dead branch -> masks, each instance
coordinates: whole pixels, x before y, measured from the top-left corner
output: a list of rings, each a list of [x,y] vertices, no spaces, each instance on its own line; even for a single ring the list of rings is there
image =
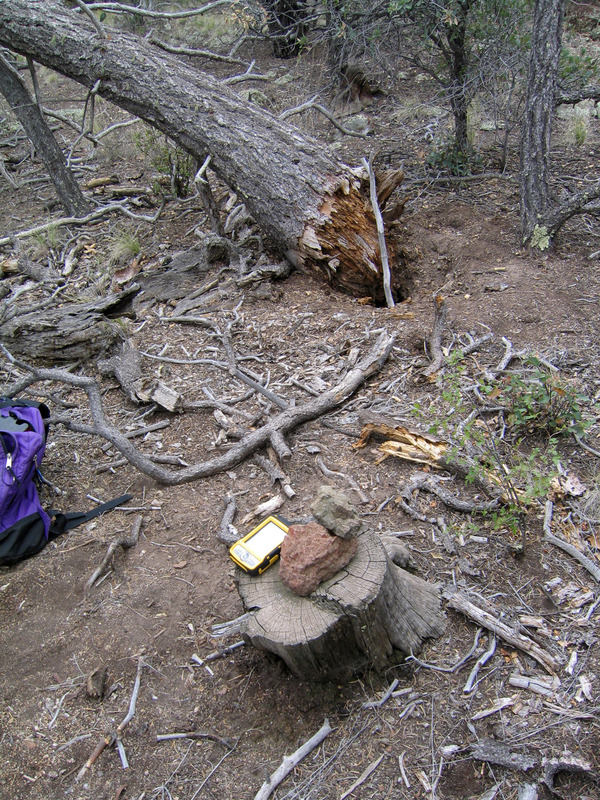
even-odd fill
[[[345,128],[326,107],[316,102],[317,95],[310,100],[298,106],[286,110],[279,115],[279,119],[283,120],[293,115],[309,110],[313,109],[317,111],[327,118],[334,126],[337,130],[346,135],[361,138],[366,138],[368,133],[355,131]]]
[[[270,459],[256,453],[253,460],[261,469],[267,473],[273,485],[279,481],[282,490],[287,497],[291,498],[295,496],[295,490],[291,487],[289,478],[278,465]]]
[[[448,605],[471,619],[481,626],[493,632],[497,636],[513,646],[524,651],[535,660],[551,674],[555,674],[560,665],[560,661],[539,646],[529,638],[495,617],[488,612],[476,606],[462,593],[452,587],[442,593],[448,603]]]
[[[75,226],[86,225],[99,219],[108,214],[115,212],[122,213],[129,218],[142,221],[153,222],[157,221],[165,206],[164,199],[156,214],[151,216],[135,214],[128,209],[121,203],[112,203],[106,206],[96,209],[89,214],[83,217],[65,217],[22,231],[6,236],[0,238],[0,247],[13,243],[13,239],[24,239],[44,232],[48,230],[66,226]]]
[[[229,749],[231,749],[234,745],[233,741],[227,738],[220,737],[214,733],[197,731],[192,731],[188,732],[184,732],[168,734],[157,734],[156,739],[157,743],[181,739],[200,740],[207,739],[218,743]]]
[[[94,15],[89,6],[84,3],[83,0],[75,0],[75,2],[78,7],[88,18],[94,26],[98,34],[102,39],[106,39],[107,35],[101,23],[98,18]]]
[[[385,756],[385,753],[383,753],[368,766],[354,783],[341,795],[340,800],[344,800],[366,781],[379,765]]]
[[[479,504],[459,498],[447,491],[440,485],[439,478],[423,473],[417,473],[412,476],[402,489],[400,495],[409,506],[413,494],[420,490],[426,491],[438,497],[444,504],[453,509],[465,513],[487,513],[498,505],[498,498],[486,503]]]
[[[129,14],[158,19],[178,19],[187,18],[200,15],[219,7],[226,5],[231,5],[231,0],[216,0],[202,7],[185,11],[171,12],[162,12],[115,2],[100,2],[88,4],[87,8],[89,9],[109,11],[116,14]]]
[[[155,36],[152,36],[149,41],[153,44],[166,52],[178,55],[183,55],[195,57],[200,57],[241,66],[247,66],[248,62],[236,58],[228,55],[219,54],[212,51],[201,49],[174,46],[162,41]]]
[[[105,555],[97,569],[92,574],[86,583],[85,588],[85,592],[89,591],[104,572],[108,566],[116,550],[121,547],[125,550],[137,545],[142,521],[142,516],[138,515],[134,518],[133,527],[130,533],[126,534],[122,534],[110,543],[108,547]]]
[[[447,310],[445,298],[438,293],[434,298],[435,310],[434,324],[429,342],[429,355],[432,362],[423,374],[428,377],[434,375],[442,366],[444,362],[444,355],[441,346],[442,338],[445,327]]]
[[[466,683],[463,689],[463,693],[467,694],[471,692],[472,690],[480,670],[494,654],[496,649],[496,639],[493,633],[490,639],[490,643],[488,648],[477,660],[470,673]]]
[[[327,718],[320,730],[310,739],[303,745],[295,751],[292,755],[284,757],[281,765],[263,785],[255,796],[254,800],[267,800],[275,789],[279,786],[291,771],[331,733],[332,729]]]
[[[379,205],[375,174],[373,168],[373,153],[368,161],[363,158],[362,162],[368,172],[370,187],[370,198],[376,223],[380,252],[382,270],[384,293],[388,309],[396,305],[395,304],[391,289],[391,277],[388,253],[385,237],[384,223]]]
[[[76,777],[76,782],[80,782],[107,746],[116,741],[120,741],[120,736],[135,714],[135,710],[141,682],[141,673],[144,663],[141,657],[138,660],[137,672],[127,713],[123,720],[117,727],[115,733],[108,734],[101,739],[87,761],[79,771]]]
[[[233,521],[237,508],[235,497],[227,494],[224,499],[226,507],[218,530],[216,535],[219,541],[229,546],[235,543],[239,537],[237,532],[233,525]]]
[[[571,544],[553,535],[551,531],[551,525],[553,506],[552,501],[547,500],[545,508],[545,513],[543,525],[544,539],[570,555],[575,559],[593,576],[596,581],[600,583],[600,569],[593,561]]]
[[[340,382],[317,397],[297,406],[284,410],[258,429],[252,431],[226,452],[212,459],[175,471],[163,468],[134,447],[126,436],[108,422],[104,412],[100,388],[95,380],[87,376],[74,375],[63,369],[39,369],[14,358],[2,347],[11,363],[27,371],[29,375],[6,389],[5,396],[11,396],[40,381],[58,381],[82,390],[87,394],[92,421],[91,425],[81,424],[71,419],[60,418],[60,422],[71,431],[100,436],[113,444],[132,465],[145,474],[166,485],[178,485],[213,475],[232,468],[264,446],[270,443],[279,456],[289,451],[283,437],[300,425],[324,415],[343,403],[371,376],[380,370],[388,358],[396,337],[383,332],[366,355],[344,377]]]

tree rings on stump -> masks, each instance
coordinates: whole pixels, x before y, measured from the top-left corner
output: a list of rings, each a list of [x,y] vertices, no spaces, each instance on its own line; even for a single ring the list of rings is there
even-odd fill
[[[393,564],[378,534],[371,530],[359,534],[357,552],[348,565],[306,597],[301,597],[291,592],[280,580],[278,563],[259,576],[253,577],[243,572],[238,572],[238,589],[247,614],[242,631],[244,638],[258,648],[279,655],[294,674],[303,679],[342,681],[369,667],[381,669],[389,664],[396,649],[407,655],[420,649],[424,639],[440,635],[444,628],[444,618],[441,610],[439,589]]]

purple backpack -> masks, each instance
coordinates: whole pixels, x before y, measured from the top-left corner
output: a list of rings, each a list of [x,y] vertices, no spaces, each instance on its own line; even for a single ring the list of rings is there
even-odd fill
[[[40,402],[0,398],[0,566],[9,565],[40,552],[51,539],[101,514],[130,499],[132,495],[124,495],[95,508],[91,512],[62,514],[52,510],[48,514],[42,507],[38,494],[38,485],[41,480],[40,466],[46,447],[50,413],[46,405]]]

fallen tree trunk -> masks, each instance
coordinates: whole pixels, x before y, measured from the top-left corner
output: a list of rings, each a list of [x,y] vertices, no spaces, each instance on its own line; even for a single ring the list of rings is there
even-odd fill
[[[362,175],[336,159],[317,141],[302,134],[298,129],[243,100],[224,84],[134,35],[113,31],[104,39],[88,19],[52,0],[13,0],[0,4],[0,44],[41,63],[90,88],[97,89],[97,94],[145,120],[201,161],[211,153],[211,167],[224,182],[235,189],[259,225],[295,265],[316,269],[332,284],[356,296],[369,295],[378,301],[384,300],[378,236],[374,216],[368,200],[368,182],[363,186]],[[397,294],[402,280],[397,264],[392,282]]]

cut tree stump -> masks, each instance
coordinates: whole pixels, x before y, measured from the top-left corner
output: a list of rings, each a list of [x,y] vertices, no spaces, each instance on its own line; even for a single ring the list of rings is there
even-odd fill
[[[280,656],[294,674],[303,679],[322,681],[345,681],[367,668],[381,669],[389,665],[396,649],[405,655],[419,651],[424,640],[441,634],[445,626],[439,588],[393,565],[378,534],[368,530],[358,535],[358,550],[348,565],[307,597],[301,597],[291,592],[279,578],[279,562],[255,578],[239,570],[237,579],[240,596],[248,614],[244,619],[241,632],[245,639],[256,647]]]

